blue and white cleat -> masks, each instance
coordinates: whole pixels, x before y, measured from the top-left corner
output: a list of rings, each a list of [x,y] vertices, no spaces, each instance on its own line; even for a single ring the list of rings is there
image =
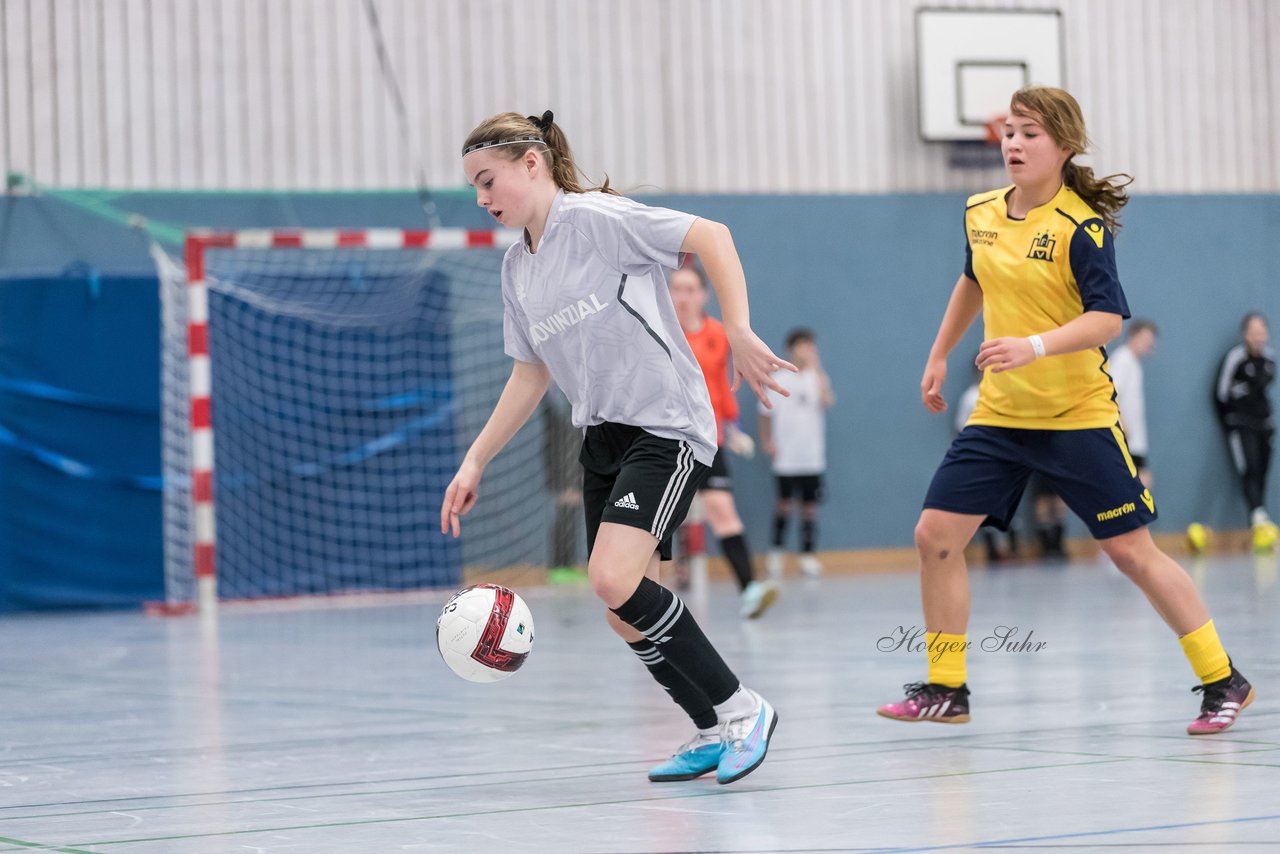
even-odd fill
[[[763,762],[768,748],[768,743],[777,722],[777,714],[771,705],[759,695],[752,692],[759,702],[758,710],[749,715],[727,721],[722,726],[723,754],[719,761],[717,769],[717,781],[721,784],[731,783],[749,774]]]
[[[760,581],[752,580],[740,595],[740,613],[743,618],[753,619],[759,617],[776,601],[778,594],[777,586],[772,581]]]
[[[697,733],[694,738],[680,747],[672,757],[650,770],[649,780],[655,782],[670,782],[691,780],[718,768],[723,751],[723,743],[718,734],[707,735],[702,733]]]

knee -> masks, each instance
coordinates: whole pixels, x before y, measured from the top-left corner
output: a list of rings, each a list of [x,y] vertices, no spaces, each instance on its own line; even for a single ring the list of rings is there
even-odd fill
[[[939,525],[925,515],[918,520],[914,530],[914,540],[917,550],[921,553],[931,552],[943,542],[944,535]]]
[[[743,525],[732,503],[725,505],[707,502],[707,515],[711,528],[717,537],[731,536],[741,532]]]
[[[778,499],[775,510],[777,516],[786,516],[790,514],[791,510],[791,503],[789,499]]]
[[[588,565],[588,578],[592,589],[596,596],[609,607],[616,607],[628,597],[620,591],[618,574],[591,560]]]
[[[1129,537],[1122,536],[1100,541],[1101,548],[1119,570],[1124,574],[1135,580],[1140,577],[1148,563],[1142,544]]]
[[[963,549],[965,543],[959,542],[953,531],[936,517],[926,514],[918,520],[914,533],[915,545],[923,563],[946,559]]]

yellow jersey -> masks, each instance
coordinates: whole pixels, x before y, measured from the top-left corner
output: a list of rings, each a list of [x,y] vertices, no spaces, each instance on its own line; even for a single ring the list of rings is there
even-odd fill
[[[1052,199],[1019,219],[1009,216],[1006,200],[1013,186],[971,196],[965,211],[966,243],[965,275],[979,284],[983,299],[984,341],[1006,336],[1025,337],[1059,327],[1091,310],[1130,316],[1116,270],[1113,237],[1101,218],[1073,191],[1064,185]],[[1104,347],[1038,359],[1028,365],[999,374],[987,371],[981,381],[978,402],[967,424],[1029,429],[1073,430],[1110,427],[1118,423],[1119,413]]]

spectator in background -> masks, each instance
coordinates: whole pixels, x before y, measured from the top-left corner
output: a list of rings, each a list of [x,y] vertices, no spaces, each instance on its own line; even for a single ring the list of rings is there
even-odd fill
[[[795,497],[800,501],[802,524],[800,568],[804,575],[817,578],[822,572],[822,565],[815,556],[818,505],[823,496],[823,476],[825,472],[825,411],[836,401],[829,378],[822,367],[814,333],[807,328],[796,328],[789,333],[786,340],[790,358],[799,370],[795,373],[777,373],[773,379],[790,393],[789,398],[770,391],[771,410],[760,405],[759,435],[766,453],[772,458],[778,493],[774,522],[773,548],[768,555],[767,569],[771,578],[776,579],[782,576],[782,551]]]
[[[1042,557],[1052,560],[1061,560],[1067,557],[1064,543],[1065,521],[1068,510],[1066,503],[1054,490],[1051,484],[1042,476],[1033,473],[1027,488],[1032,497],[1036,528],[1036,535],[1041,548]]]
[[[1268,394],[1276,373],[1275,355],[1269,344],[1268,322],[1260,312],[1250,312],[1244,316],[1241,325],[1242,340],[1225,354],[1219,368],[1215,390],[1216,411],[1237,471],[1241,479],[1256,551],[1274,549],[1278,530],[1265,509],[1266,482],[1272,451],[1275,427],[1272,409]]]
[[[1121,422],[1131,456],[1143,483],[1150,488],[1152,482],[1148,462],[1148,436],[1145,409],[1144,376],[1142,362],[1154,351],[1158,330],[1155,323],[1146,319],[1134,319],[1129,325],[1125,341],[1110,357],[1108,369],[1116,389]]]

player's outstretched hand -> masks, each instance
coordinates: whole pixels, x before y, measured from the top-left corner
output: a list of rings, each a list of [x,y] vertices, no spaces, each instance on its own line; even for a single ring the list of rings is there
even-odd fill
[[[730,343],[734,380],[731,390],[736,391],[744,379],[766,408],[772,408],[766,390],[772,390],[785,397],[790,393],[772,379],[772,373],[783,369],[798,373],[798,367],[779,357],[750,329],[730,329],[726,326],[726,333]]]
[[[948,406],[942,396],[942,390],[947,374],[947,364],[945,358],[931,358],[927,363],[921,382],[921,391],[923,406],[932,413],[941,413],[947,411]]]
[[[1033,346],[1028,338],[1014,337],[1002,337],[984,341],[980,346],[975,364],[981,370],[989,369],[994,373],[999,373],[1017,368],[1031,363],[1036,358]]]
[[[465,460],[446,490],[441,508],[441,532],[445,534],[451,533],[456,539],[460,534],[460,517],[470,511],[478,499],[478,487],[483,469],[470,462]]]

